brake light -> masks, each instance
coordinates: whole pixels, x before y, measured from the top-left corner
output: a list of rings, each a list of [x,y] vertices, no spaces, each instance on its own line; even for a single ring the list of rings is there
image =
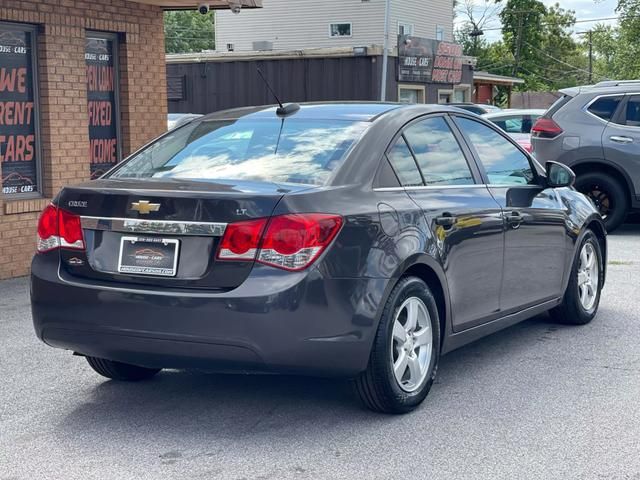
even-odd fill
[[[320,214],[291,214],[272,217],[267,224],[266,219],[234,223],[228,226],[220,246],[218,258],[224,260],[257,261],[264,264],[287,270],[296,271],[305,269],[315,261],[335,237],[343,223],[342,217],[336,215]]]
[[[256,257],[260,241],[267,219],[259,219],[255,220],[233,223],[228,225],[219,248],[218,258],[224,260],[248,260],[253,261]]]
[[[37,251],[42,253],[60,248],[79,250],[84,250],[85,247],[80,217],[64,210],[57,208],[55,205],[51,204],[44,209],[39,218],[37,230],[38,235],[37,244]]]
[[[531,130],[531,134],[536,137],[541,138],[554,138],[563,133],[562,128],[554,121],[550,118],[540,117],[533,126]]]

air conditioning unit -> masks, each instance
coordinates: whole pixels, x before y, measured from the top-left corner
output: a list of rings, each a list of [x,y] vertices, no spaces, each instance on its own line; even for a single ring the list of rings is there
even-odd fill
[[[272,51],[273,49],[273,42],[269,41],[254,41],[253,44],[253,50],[256,51]]]

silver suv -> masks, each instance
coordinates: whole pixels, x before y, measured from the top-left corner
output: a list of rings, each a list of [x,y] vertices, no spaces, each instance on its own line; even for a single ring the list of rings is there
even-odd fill
[[[543,163],[550,160],[564,163],[572,168],[577,175],[576,188],[591,198],[604,218],[608,231],[612,231],[622,223],[630,209],[640,209],[640,80],[627,81],[608,81],[589,86],[578,87],[561,90],[562,96],[532,127],[532,146],[535,156]]]

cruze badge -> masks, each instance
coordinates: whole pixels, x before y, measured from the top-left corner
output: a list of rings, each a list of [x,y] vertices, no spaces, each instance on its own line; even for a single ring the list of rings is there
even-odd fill
[[[131,203],[131,209],[140,213],[141,214],[148,214],[152,212],[157,212],[160,208],[160,204],[152,203],[146,200],[139,200],[141,201]]]

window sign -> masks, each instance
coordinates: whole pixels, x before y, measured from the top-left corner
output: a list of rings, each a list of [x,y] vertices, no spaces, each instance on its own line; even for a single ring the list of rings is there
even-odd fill
[[[121,150],[119,130],[118,68],[116,55],[117,51],[117,41],[116,36],[107,34],[89,33],[86,41],[85,56],[86,66],[90,148],[89,153],[91,179],[98,178],[117,163],[121,158]]]
[[[9,196],[32,195],[40,191],[40,156],[35,58],[34,46],[35,29],[31,27],[0,23],[0,172],[2,180],[2,193]]]

